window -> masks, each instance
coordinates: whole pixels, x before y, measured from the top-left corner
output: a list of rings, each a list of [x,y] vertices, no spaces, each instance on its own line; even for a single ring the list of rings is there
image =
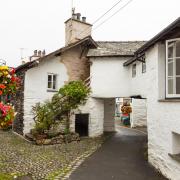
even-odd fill
[[[142,73],[145,73],[146,71],[146,62],[144,62],[146,61],[142,62]]]
[[[135,77],[136,75],[136,64],[133,64],[132,67],[132,77]]]
[[[170,40],[166,41],[166,96],[169,97],[180,97],[180,38],[178,39]]]
[[[55,74],[48,74],[48,86],[47,84],[48,90],[56,90],[57,89],[56,85],[57,87],[57,75]]]

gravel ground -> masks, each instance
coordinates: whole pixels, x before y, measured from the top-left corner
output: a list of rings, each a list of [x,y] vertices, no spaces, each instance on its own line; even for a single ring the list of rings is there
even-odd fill
[[[8,179],[12,179],[12,177],[19,176],[28,175],[26,176],[31,177],[36,180],[48,179],[52,179],[61,173],[65,174],[67,170],[68,165],[72,163],[77,157],[81,156],[91,149],[95,149],[99,147],[102,143],[104,141],[104,137],[91,139],[89,138],[82,139],[80,142],[74,142],[67,144],[59,145],[43,146],[39,146],[30,144],[24,140],[10,132],[0,131],[0,180]]]

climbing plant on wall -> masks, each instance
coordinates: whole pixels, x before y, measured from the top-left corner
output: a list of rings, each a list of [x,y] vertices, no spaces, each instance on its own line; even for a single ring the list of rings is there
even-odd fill
[[[83,81],[72,81],[60,88],[58,93],[57,93],[52,97],[51,101],[46,102],[42,104],[38,103],[33,108],[35,124],[35,128],[39,133],[43,133],[45,130],[49,130],[53,124],[57,121],[65,120],[66,128],[66,133],[70,132],[70,113],[86,102],[88,97],[90,93],[90,90]]]
[[[15,70],[14,68],[9,68],[8,66],[2,65],[0,67],[0,127],[1,129],[8,128],[12,123],[15,117],[15,114],[13,106],[11,105],[9,101],[9,97],[14,95],[16,92],[18,88],[20,83],[20,79],[16,77]]]

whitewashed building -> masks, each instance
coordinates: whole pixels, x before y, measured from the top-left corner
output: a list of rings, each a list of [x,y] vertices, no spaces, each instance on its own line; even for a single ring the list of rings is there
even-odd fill
[[[109,42],[96,42],[90,37],[91,33],[82,35],[82,31],[88,28],[91,30],[91,25],[85,21],[85,17],[81,20],[79,14],[74,14],[66,23],[66,46],[48,55],[24,64],[17,68],[17,72],[23,77],[24,85],[19,93],[19,101],[17,104],[18,115],[13,128],[19,133],[26,133],[33,127],[33,117],[31,111],[31,107],[37,102],[42,102],[51,97],[55,92],[59,88],[69,81],[82,79],[83,80],[89,79],[92,92],[91,96],[85,106],[81,107],[71,118],[71,127],[72,131],[77,131],[76,126],[79,122],[86,121],[83,127],[86,129],[83,133],[92,137],[100,135],[105,131],[114,131],[115,125],[114,121],[115,105],[115,99],[118,97],[127,98],[132,97],[132,126],[148,126],[148,150],[149,162],[171,180],[180,180],[180,83],[180,17],[148,42],[141,41]]]

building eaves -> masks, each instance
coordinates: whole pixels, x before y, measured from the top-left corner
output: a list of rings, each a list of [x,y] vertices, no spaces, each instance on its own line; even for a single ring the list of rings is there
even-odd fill
[[[30,68],[34,67],[35,64],[37,64],[37,62],[40,62],[44,60],[48,59],[52,57],[61,55],[61,53],[62,53],[81,44],[85,43],[92,48],[97,48],[98,46],[98,44],[93,40],[91,36],[89,36],[85,37],[85,38],[74,43],[69,44],[69,45],[59,49],[43,57],[42,57],[30,62],[28,62],[17,67],[16,70],[17,72],[20,71],[25,68]]]
[[[180,24],[180,17],[178,18],[172,23],[160,32],[150,40],[141,47],[135,52],[135,57],[133,57],[133,58],[129,60],[124,63],[124,66],[127,66],[131,64],[136,61],[139,57],[140,56],[145,53],[145,51],[149,49],[151,47],[158,42],[163,40],[167,37],[173,34],[178,29],[179,32]]]

